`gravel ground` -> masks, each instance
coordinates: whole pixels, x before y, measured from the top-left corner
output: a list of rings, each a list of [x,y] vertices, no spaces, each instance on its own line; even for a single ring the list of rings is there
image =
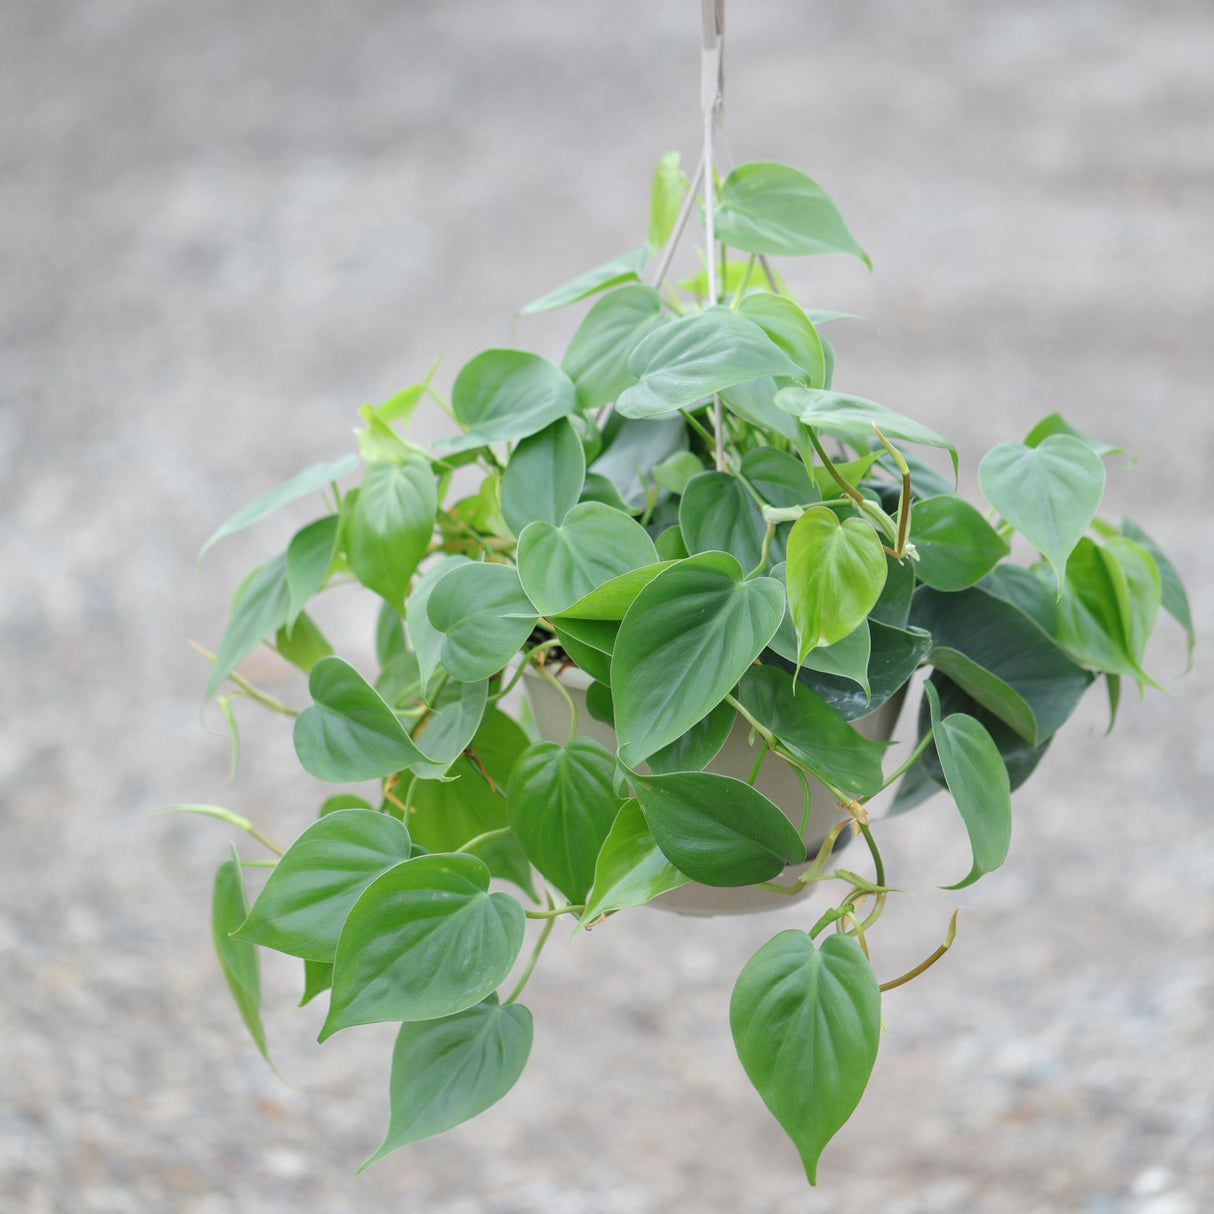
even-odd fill
[[[1169,547],[1189,583],[1204,648],[1174,697],[1127,702],[1111,744],[1093,702],[1017,800],[1014,848],[1004,871],[966,893],[957,947],[928,977],[886,999],[887,1038],[863,1108],[826,1153],[815,1192],[733,1059],[725,1013],[733,977],[756,946],[806,911],[708,923],[637,911],[548,956],[528,991],[538,1030],[530,1072],[515,1093],[474,1123],[351,1175],[382,1134],[390,1027],[362,1028],[315,1047],[320,1008],[298,1010],[295,966],[266,963],[267,1020],[282,1083],[245,1040],[212,959],[206,898],[229,832],[217,822],[152,816],[154,807],[182,800],[221,802],[289,838],[313,813],[318,790],[295,773],[288,730],[245,712],[242,771],[227,784],[225,742],[198,724],[204,669],[185,641],[216,643],[234,580],[281,545],[302,513],[226,541],[194,573],[194,554],[217,520],[301,466],[345,451],[356,408],[416,378],[442,350],[444,384],[475,349],[512,341],[556,353],[570,320],[507,322],[522,301],[640,241],[651,166],[670,147],[696,158],[699,18],[694,5],[289,0],[12,0],[0,5],[0,706],[0,1210],[5,1214],[371,1214],[664,1214],[879,1210],[886,1214],[1204,1214],[1214,1208],[1214,1069],[1211,1065],[1214,841],[1211,823],[1211,546],[1198,537],[1211,512],[1214,261],[1214,17],[1202,1],[734,3],[729,26],[729,135],[738,159],[788,159],[824,181],[873,257],[877,273],[826,258],[789,267],[805,300],[872,318],[838,331],[841,386],[918,415],[957,439],[970,483],[979,454],[1051,411],[1138,454],[1112,477],[1111,500]],[[891,874],[926,890],[961,871],[963,845],[948,807],[932,804],[885,829]],[[877,968],[897,973],[935,947],[954,900],[927,893],[881,924]],[[255,658],[256,677],[298,701],[301,683]],[[1152,658],[1166,676],[1183,665],[1183,646],[1167,639]],[[338,604],[326,623],[339,634],[367,622]]]

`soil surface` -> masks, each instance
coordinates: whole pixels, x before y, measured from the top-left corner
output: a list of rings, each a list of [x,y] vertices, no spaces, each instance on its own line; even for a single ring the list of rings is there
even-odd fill
[[[473,1123],[352,1175],[384,1129],[391,1026],[354,1029],[317,1048],[323,1000],[297,1011],[300,975],[286,958],[265,964],[266,1021],[281,1081],[262,1063],[240,1026],[212,957],[207,899],[231,832],[219,822],[152,813],[176,801],[223,803],[287,840],[310,819],[323,791],[297,773],[287,726],[238,704],[245,747],[234,783],[215,706],[198,719],[206,668],[186,642],[218,643],[231,587],[310,516],[306,505],[194,557],[216,522],[303,466],[347,451],[357,408],[417,379],[441,351],[443,387],[478,348],[515,342],[557,357],[576,317],[509,319],[526,300],[643,240],[650,172],[665,150],[697,156],[699,13],[689,4],[288,0],[20,0],[0,5],[0,946],[0,1211],[4,1214],[703,1214],[843,1214],[1202,1214],[1214,1208],[1214,851],[1211,644],[1214,321],[1214,20],[1202,0],[992,0],[982,3],[768,0],[730,5],[727,122],[733,156],[802,165],[831,191],[876,265],[826,258],[788,264],[785,274],[806,303],[867,316],[835,327],[839,386],[920,417],[957,441],[968,487],[981,453],[1052,411],[1138,457],[1111,461],[1110,512],[1133,516],[1171,552],[1191,588],[1199,642],[1196,669],[1168,696],[1126,697],[1113,739],[1094,695],[1016,801],[1015,842],[1004,870],[963,894],[934,893],[967,865],[961,825],[940,799],[881,828],[891,880],[923,892],[880,924],[873,958],[882,977],[902,972],[937,947],[953,906],[963,906],[956,947],[927,977],[886,997],[882,1053],[862,1109],[824,1154],[816,1191],[735,1061],[725,1013],[734,976],[774,931],[811,922],[814,905],[716,923],[633,911],[566,946],[557,935],[527,992],[538,1027],[529,1074],[506,1100]],[[369,620],[335,599],[321,623],[365,655]],[[267,656],[250,659],[250,677],[297,704],[304,685]],[[1149,667],[1170,682],[1186,655],[1167,627]]]

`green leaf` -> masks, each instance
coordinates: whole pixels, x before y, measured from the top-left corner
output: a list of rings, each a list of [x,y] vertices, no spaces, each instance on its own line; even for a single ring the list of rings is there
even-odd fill
[[[784,380],[778,381],[770,375],[736,384],[721,391],[720,398],[728,409],[760,431],[772,431],[792,443],[796,443],[805,437],[803,429],[795,419],[776,406],[775,398]]]
[[[684,559],[690,555],[679,528],[677,524],[666,528],[655,538],[655,546],[659,556],[665,562]]]
[[[1037,624],[1015,606],[976,587],[952,594],[924,588],[916,593],[911,622],[931,633],[934,645],[928,660],[1034,746],[1052,736],[1074,709],[1094,677],[1073,662]]]
[[[501,480],[501,511],[512,532],[518,536],[529,522],[539,520],[558,526],[579,500],[585,477],[585,459],[582,443],[569,420],[561,417],[544,429],[522,440],[512,453]]]
[[[685,195],[690,186],[688,179],[680,167],[680,156],[678,152],[668,152],[660,158],[655,171],[651,190],[648,247],[655,252],[664,246],[672,233]]]
[[[828,935],[819,949],[806,933],[788,929],[777,934],[746,963],[735,985],[730,1004],[730,1024],[739,1059],[759,1095],[798,1149],[810,1184],[816,1183],[817,1164],[823,1148],[848,1119],[861,1098],[876,1058],[881,1028],[880,988],[856,940],[841,934]]]
[[[307,602],[322,586],[336,553],[338,537],[339,515],[331,514],[312,523],[298,531],[288,545],[286,552],[286,575],[289,591],[289,610],[286,626],[291,629]]]
[[[588,486],[596,473],[612,482],[624,506],[612,501],[607,502],[619,508],[636,508],[637,513],[646,506],[647,482],[653,468],[674,453],[688,448],[687,428],[680,416],[643,419],[627,418],[614,411],[604,431],[604,450],[591,466],[587,479]]]
[[[307,1005],[315,997],[331,988],[333,967],[331,963],[304,960],[304,989],[298,1006],[302,1007]]]
[[[431,710],[414,740],[428,761],[411,763],[407,769],[424,779],[440,779],[473,740],[484,715],[488,693],[488,679],[465,683],[452,679],[447,681],[433,698]]]
[[[741,462],[741,474],[768,504],[782,508],[813,504],[821,500],[821,492],[802,462],[791,455],[771,447],[757,447],[746,453]]]
[[[322,490],[332,482],[353,471],[358,465],[358,456],[348,455],[336,461],[312,465],[283,484],[264,494],[229,518],[213,533],[199,551],[199,558],[218,540],[243,529],[290,503],[312,492]]]
[[[289,612],[290,596],[286,572],[286,557],[284,552],[257,569],[238,589],[234,598],[227,626],[219,647],[205,691],[205,699],[209,699],[219,685],[257,645],[285,625]]]
[[[791,385],[777,393],[775,402],[779,408],[791,414],[804,424],[847,441],[861,451],[866,451],[875,435],[874,425],[892,442],[908,442],[943,449],[949,453],[956,474],[958,459],[954,446],[935,431],[874,401],[841,393]]]
[[[1124,518],[1117,520],[1118,528],[1123,535],[1145,548],[1155,562],[1161,580],[1161,606],[1185,631],[1188,644],[1187,656],[1190,666],[1196,638],[1188,598],[1182,582],[1174,565],[1150,536],[1131,520]]]
[[[577,410],[577,398],[573,383],[561,369],[537,354],[513,349],[492,349],[477,355],[462,368],[453,384],[451,404],[456,418],[470,433],[455,443],[441,445],[456,448],[486,441],[517,441],[543,429],[554,421]]]
[[[854,796],[864,796],[876,792],[883,782],[882,759],[885,743],[864,738],[807,686],[794,686],[785,673],[771,666],[758,666],[748,671],[740,685],[739,700],[751,715],[774,734],[789,752],[828,785]]]
[[[382,669],[399,653],[405,651],[407,647],[402,620],[399,612],[386,602],[382,602],[377,613],[375,631],[375,645],[376,657]]]
[[[511,566],[494,563],[471,563],[456,568],[441,578],[431,590],[427,606],[427,615],[432,626],[443,635],[440,659],[442,666],[456,679],[469,682],[495,675],[520,649],[535,625],[537,614],[520,584],[518,572]]]
[[[638,514],[641,510],[630,507],[624,500],[615,484],[606,476],[593,472],[587,472],[580,501],[599,501],[623,513]]]
[[[804,373],[756,324],[724,308],[711,308],[703,312],[678,318],[649,333],[634,349],[628,361],[629,370],[639,382],[623,391],[617,399],[616,409],[624,418],[646,418],[694,406],[706,397],[744,381],[770,375],[802,378]]]
[[[870,469],[878,460],[883,453],[882,448],[854,460],[834,463],[834,469],[851,487],[858,487]],[[827,500],[843,498],[844,491],[836,478],[824,466],[814,466],[811,470],[811,475],[821,496]]]
[[[635,283],[613,289],[593,305],[572,337],[560,366],[574,383],[580,408],[587,410],[597,408],[611,401],[636,381],[628,369],[628,357],[638,342],[661,322],[661,298],[651,286]]]
[[[788,297],[764,292],[755,292],[744,297],[737,308],[737,313],[759,325],[768,335],[799,366],[810,387],[822,388],[825,376],[825,358],[821,341],[814,326],[801,308]]]
[[[308,687],[314,701],[295,721],[294,745],[302,767],[316,778],[334,783],[383,778],[424,757],[390,707],[366,680],[344,660],[334,656],[321,659],[312,669]]]
[[[444,635],[430,623],[428,612],[429,599],[437,582],[458,567],[472,563],[467,557],[457,554],[441,556],[418,580],[406,601],[405,614],[410,641],[418,659],[422,688],[428,687],[440,663]]]
[[[881,543],[871,525],[855,517],[841,523],[833,512],[821,506],[806,511],[794,524],[787,542],[787,569],[788,605],[798,637],[799,659],[817,646],[834,644],[850,634],[875,606],[886,579],[886,565]]]
[[[690,481],[705,470],[698,457],[689,451],[679,451],[653,468],[652,475],[655,484],[677,495],[681,495]]]
[[[620,757],[630,768],[681,736],[725,698],[774,634],[785,609],[782,588],[769,578],[746,580],[735,558],[723,553],[702,553],[668,567],[640,592],[622,621],[613,653],[611,675]]]
[[[911,561],[907,560],[900,562],[886,553],[886,581],[877,602],[869,613],[870,620],[901,629],[907,625],[915,589],[915,577]]]
[[[333,653],[333,649],[307,612],[300,614],[291,630],[286,625],[277,632],[274,646],[283,657],[305,673],[309,673],[317,661]]]
[[[604,644],[613,647],[618,624],[612,621],[586,621],[574,619],[568,620],[564,616],[550,619],[556,636],[562,647],[575,664],[593,680],[610,685],[610,670],[611,648],[602,648]],[[584,639],[588,632],[587,625],[593,630],[593,640]],[[609,626],[612,630],[609,636],[604,636],[604,629]]]
[[[679,738],[649,755],[646,761],[652,772],[660,774],[703,770],[722,749],[737,719],[735,711],[728,702],[723,701]]]
[[[707,471],[688,482],[679,505],[679,526],[689,552],[722,551],[732,554],[748,573],[758,565],[762,552],[762,539],[765,527],[758,509],[739,479],[727,471]]]
[[[247,917],[249,908],[238,857],[233,847],[232,858],[219,865],[214,884],[212,904],[212,930],[214,946],[223,975],[243,1021],[262,1056],[269,1061],[266,1038],[260,1010],[260,969],[256,946],[232,938],[231,934]]]
[[[1045,438],[1036,448],[1017,443],[1001,443],[985,455],[977,471],[982,492],[998,513],[1040,550],[1055,572],[1059,595],[1063,587],[1067,560],[1094,518],[1103,494],[1106,476],[1102,462],[1087,444],[1071,435],[1061,434]]]
[[[522,589],[537,611],[545,616],[560,614],[603,584],[626,572],[656,563],[657,554],[651,539],[637,521],[599,502],[583,502],[571,509],[559,527],[540,521],[528,525],[519,539],[517,557]]]
[[[554,309],[578,301],[604,288],[631,281],[636,281],[648,255],[648,248],[643,246],[592,269],[521,308],[522,315]]]
[[[914,505],[911,516],[910,537],[917,551],[916,574],[926,584],[942,591],[961,590],[977,583],[1004,557],[1010,553],[1010,547],[973,506],[961,498],[949,495],[929,498]]]
[[[755,162],[735,168],[721,184],[715,215],[715,237],[725,245],[749,253],[772,255],[807,255],[841,253],[857,257],[871,269],[871,261],[848,230],[835,204],[816,182],[792,167],[770,162]]]
[[[381,462],[369,465],[346,529],[345,546],[350,567],[360,582],[401,610],[414,573],[428,545],[435,523],[437,496],[433,471],[424,459],[411,455],[400,464]]]
[[[508,796],[508,817],[515,836],[531,863],[573,904],[582,904],[594,879],[595,860],[623,802],[614,792],[615,757],[599,741],[578,737],[563,747],[551,742],[536,742],[522,754],[511,773]]]
[[[650,829],[661,850],[675,866],[693,880],[712,886],[735,887],[766,881],[782,872],[786,865],[803,863],[806,851],[796,829],[772,801],[743,781],[711,772],[689,772],[644,776],[633,773],[629,777]]]
[[[640,806],[636,800],[630,800],[621,807],[596,860],[594,881],[578,928],[586,927],[602,916],[618,910],[646,904],[663,893],[686,884],[689,879],[671,864],[654,840]]]
[[[715,276],[718,299],[732,297],[748,276],[748,260],[734,258],[727,261],[723,275],[718,262]],[[708,281],[707,268],[703,267],[696,274],[677,280],[679,289],[694,296],[698,304],[706,301],[708,294]],[[781,291],[785,289],[782,277],[773,270],[776,289]],[[704,258],[702,250],[696,249],[696,255],[703,264]],[[748,277],[754,278],[753,266]]]
[[[1041,629],[1056,640],[1058,629],[1058,605],[1051,587],[1031,570],[1017,565],[1007,563],[997,566],[980,584],[980,588],[1014,605],[1036,622]],[[1050,577],[1047,570],[1045,577]]]
[[[349,913],[338,940],[329,1013],[318,1039],[323,1041],[338,1030],[358,1024],[397,1021],[431,1020],[452,1015],[480,1002],[506,978],[522,946],[525,921],[521,905],[507,893],[489,893],[490,872],[482,861],[468,854],[423,855],[401,863],[379,876],[363,891]]]
[[[1100,456],[1115,454],[1127,454],[1123,448],[1112,446],[1091,438],[1070,426],[1058,413],[1052,413],[1034,426],[1024,441],[1026,446],[1037,447],[1047,438],[1057,434],[1064,434],[1076,438],[1092,449],[1094,453]]]
[[[533,1034],[532,1014],[520,1004],[500,1005],[494,1000],[486,1000],[451,1016],[435,1020],[402,1024],[397,1038],[391,1068],[389,1125],[383,1144],[359,1167],[361,1171],[393,1150],[443,1132],[480,1114],[505,1096],[521,1076],[531,1050]]]
[[[236,933],[238,938],[312,961],[333,962],[341,929],[350,908],[368,885],[389,868],[411,857],[411,842],[408,830],[392,816],[365,809],[343,809],[327,814],[308,827],[280,858],[252,909]]]
[[[1011,813],[1009,777],[995,742],[976,718],[960,713],[941,718],[938,693],[930,680],[923,687],[930,706],[934,744],[948,786],[964,822],[970,841],[973,859],[970,872],[949,889],[967,887],[984,874],[998,868],[1006,858],[1011,838]]]

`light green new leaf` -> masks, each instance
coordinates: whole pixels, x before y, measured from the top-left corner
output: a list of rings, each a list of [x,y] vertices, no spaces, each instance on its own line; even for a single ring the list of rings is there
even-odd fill
[[[670,321],[648,334],[634,349],[628,361],[629,371],[640,381],[619,394],[615,408],[625,418],[647,418],[692,406],[715,393],[739,383],[766,376],[786,376],[801,380],[806,374],[756,323],[726,309],[717,307]]]
[[[655,484],[677,495],[682,494],[690,480],[704,471],[703,465],[698,457],[689,451],[680,451],[669,457],[653,468],[652,475]]]
[[[757,507],[739,479],[731,473],[713,470],[701,473],[688,483],[679,504],[679,526],[689,553],[720,551],[731,553],[748,573],[756,568],[762,554],[762,541],[765,525]]]
[[[1010,553],[1010,547],[971,504],[958,497],[948,495],[929,498],[914,504],[911,515],[910,536],[919,557],[914,566],[917,576],[926,584],[942,591],[957,591],[973,585],[993,569],[997,562]]]
[[[428,605],[431,593],[439,580],[460,566],[472,563],[468,558],[459,554],[441,556],[418,580],[406,601],[405,616],[410,642],[418,658],[421,686],[427,689],[440,663],[443,635],[429,622]]]
[[[233,847],[232,858],[223,862],[217,871],[213,889],[212,910],[212,930],[214,945],[223,975],[243,1021],[262,1056],[269,1061],[266,1038],[260,1010],[260,969],[257,948],[249,943],[233,939],[231,935],[246,919],[249,909],[239,860]]]
[[[825,374],[825,357],[821,340],[805,312],[790,298],[765,292],[755,292],[744,297],[738,306],[737,313],[761,326],[767,334],[801,369],[810,387],[823,388]]]
[[[772,879],[788,865],[805,861],[805,848],[795,827],[773,802],[744,781],[712,772],[684,772],[664,775],[630,774],[629,778],[655,840],[670,861],[691,879],[711,886],[736,887]]]
[[[826,507],[813,507],[796,521],[787,540],[787,594],[789,610],[798,635],[799,659],[817,646],[834,644],[850,634],[875,606],[886,580],[886,564],[882,544],[871,525],[855,517],[842,522]]]
[[[602,916],[618,910],[646,904],[663,893],[687,883],[688,878],[674,867],[659,848],[651,833],[639,803],[630,799],[620,810],[600,851],[596,862],[594,879],[585,910],[578,924],[579,928],[586,927]]]
[[[236,932],[238,938],[312,961],[333,962],[341,929],[350,908],[368,885],[389,868],[411,857],[411,841],[406,827],[392,816],[365,809],[345,809],[331,812],[310,825],[288,849],[276,865],[250,913]]]
[[[1103,462],[1085,442],[1068,434],[1055,434],[1033,448],[1016,442],[997,445],[983,458],[978,471],[980,489],[997,512],[1041,552],[1055,572],[1060,597],[1063,589],[1067,559],[1095,517],[1106,484]]]
[[[613,289],[593,305],[571,339],[560,365],[576,386],[579,406],[583,409],[595,409],[613,400],[636,381],[628,369],[628,357],[637,343],[661,322],[661,298],[651,286],[635,283]]]
[[[286,571],[286,557],[284,552],[264,564],[244,581],[236,592],[227,625],[214,661],[205,692],[205,699],[209,699],[218,686],[261,641],[265,640],[286,624],[290,608],[290,595]]]
[[[592,269],[521,308],[522,315],[554,309],[575,302],[605,288],[637,280],[647,258],[648,250],[645,245]]]
[[[745,581],[737,560],[725,553],[701,553],[669,566],[640,592],[621,622],[613,653],[610,681],[613,693],[620,758],[633,768],[649,755],[679,738],[725,698],[774,634],[785,611],[782,588],[769,577]]]
[[[333,648],[309,615],[305,612],[300,614],[291,628],[285,626],[278,631],[273,645],[283,657],[305,673],[309,673],[318,660],[333,653]]]
[[[336,553],[340,516],[333,514],[315,521],[298,531],[288,545],[286,552],[286,574],[289,591],[289,612],[286,624],[288,629],[292,628],[307,602],[322,586]]]
[[[309,676],[309,690],[315,702],[298,716],[294,729],[294,745],[302,767],[316,778],[333,783],[383,778],[404,768],[411,763],[425,759],[389,705],[357,671],[342,659],[332,655],[317,662]]]
[[[554,421],[575,411],[577,407],[577,398],[573,383],[561,369],[539,355],[515,349],[492,349],[475,356],[460,371],[453,385],[451,406],[457,420],[471,433],[454,443],[441,444],[456,449],[472,443],[491,441],[517,441],[543,429]]]
[[[508,817],[516,839],[533,865],[574,905],[583,904],[594,878],[596,858],[623,802],[614,792],[615,756],[599,742],[580,736],[563,747],[551,742],[536,742],[522,754],[510,775],[508,796]]]
[[[1097,455],[1126,454],[1123,448],[1113,446],[1092,438],[1070,426],[1059,413],[1052,413],[1037,423],[1025,438],[1025,446],[1036,447],[1047,438],[1057,434],[1069,435],[1081,441],[1091,448]]]
[[[730,1022],[737,1054],[752,1084],[799,1151],[809,1182],[816,1183],[817,1164],[823,1148],[851,1115],[862,1095],[877,1055],[881,1024],[880,991],[875,977],[856,940],[841,934],[829,934],[818,949],[806,933],[789,929],[776,935],[748,961],[735,984],[730,1005]]]
[[[568,418],[560,418],[542,430],[518,443],[502,476],[500,495],[501,511],[512,532],[518,536],[530,521],[540,520],[557,526],[578,502],[585,480],[585,457],[582,443]]]
[[[442,665],[455,679],[470,682],[489,677],[500,671],[526,640],[535,625],[537,614],[520,584],[518,572],[511,566],[494,563],[472,563],[455,568],[433,585],[427,605],[427,615],[432,626],[444,636],[439,658]]]
[[[396,865],[374,880],[359,897],[347,917],[337,945],[329,1013],[319,1036],[321,1042],[342,1028],[365,1023],[430,1020],[452,1015],[480,1002],[506,978],[520,951],[526,923],[521,905],[507,893],[489,893],[490,872],[482,861],[468,854],[423,855]]]
[[[729,247],[751,253],[773,255],[805,255],[842,253],[857,257],[871,269],[871,261],[849,232],[835,204],[816,182],[792,167],[770,162],[755,162],[735,168],[721,185],[715,216],[715,237]]]
[[[680,167],[680,156],[678,152],[668,152],[660,158],[655,170],[651,191],[648,242],[649,248],[656,252],[663,247],[671,235],[685,194],[690,187],[689,181]]]
[[[657,553],[647,533],[636,521],[600,502],[583,502],[571,509],[559,526],[539,521],[529,524],[520,537],[517,552],[519,580],[534,610],[546,616],[563,612],[600,586],[619,575],[657,562]]]
[[[603,583],[560,613],[560,620],[586,620],[621,621],[638,593],[655,577],[673,562],[668,560],[644,565],[616,576]]]
[[[532,1047],[533,1025],[530,1011],[517,1003],[502,1007],[493,997],[452,1016],[428,1021],[402,1024],[394,1048],[389,1089],[390,1113],[388,1130],[381,1146],[361,1166],[359,1171],[398,1148],[441,1133],[478,1115],[504,1097],[522,1075]]]
[[[930,706],[934,744],[949,790],[955,801],[969,836],[973,858],[971,870],[961,881],[945,888],[955,889],[968,886],[1003,863],[1009,849],[1011,834],[1010,782],[1004,762],[992,737],[977,719],[966,714],[956,713],[942,718],[937,690],[929,680],[923,687]]]
[[[302,471],[283,484],[264,494],[229,518],[213,533],[199,551],[199,558],[218,540],[245,528],[293,501],[326,487],[332,482],[353,471],[358,465],[358,456],[348,455],[336,461],[314,465]]]
[[[414,573],[427,548],[435,524],[437,497],[434,473],[425,459],[411,455],[401,463],[380,462],[369,465],[345,530],[345,550],[351,569],[361,583],[377,593],[395,607],[401,610]]]

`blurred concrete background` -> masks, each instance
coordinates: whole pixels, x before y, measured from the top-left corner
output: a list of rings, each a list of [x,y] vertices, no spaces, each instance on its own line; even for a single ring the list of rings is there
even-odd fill
[[[1111,476],[1109,505],[1154,532],[1187,577],[1205,647],[1172,698],[1128,699],[1111,743],[1094,697],[1018,799],[1013,851],[1003,871],[958,897],[929,892],[962,871],[964,844],[948,807],[933,803],[883,829],[892,880],[928,892],[885,917],[874,941],[880,974],[897,974],[936,947],[953,904],[964,905],[957,947],[929,976],[886,997],[887,1038],[861,1111],[825,1154],[818,1190],[806,1191],[794,1152],[749,1088],[732,1053],[725,1010],[734,976],[755,947],[814,908],[711,924],[634,911],[566,948],[554,941],[528,991],[538,1030],[529,1072],[512,1095],[474,1123],[352,1175],[384,1128],[391,1026],[357,1029],[316,1048],[321,1008],[292,1009],[300,976],[286,959],[266,964],[266,1019],[283,1084],[247,1042],[212,959],[206,900],[230,832],[217,822],[151,816],[154,807],[182,800],[221,802],[288,839],[311,818],[322,791],[295,771],[288,728],[241,711],[246,755],[229,786],[225,740],[198,724],[205,669],[185,641],[216,644],[234,581],[284,543],[307,507],[223,543],[193,572],[196,549],[219,519],[301,467],[346,451],[357,407],[417,378],[441,350],[443,385],[477,348],[514,341],[557,356],[574,319],[508,321],[521,303],[643,238],[649,175],[664,150],[698,153],[698,5],[540,1],[8,0],[0,4],[0,959],[0,1209],[3,1213],[664,1214],[879,1210],[886,1214],[1202,1214],[1214,1208],[1212,715],[1210,545],[1214,288],[1214,14],[1203,1],[734,0],[727,19],[727,123],[736,159],[788,159],[831,190],[877,269],[820,258],[787,267],[805,303],[860,312],[875,323],[837,328],[840,385],[919,416],[957,439],[970,485],[980,453],[1052,411],[1140,457]],[[321,622],[365,648],[364,617],[337,601]],[[304,689],[268,659],[253,659],[257,678],[298,703]],[[1151,658],[1164,678],[1184,665],[1174,634]]]

